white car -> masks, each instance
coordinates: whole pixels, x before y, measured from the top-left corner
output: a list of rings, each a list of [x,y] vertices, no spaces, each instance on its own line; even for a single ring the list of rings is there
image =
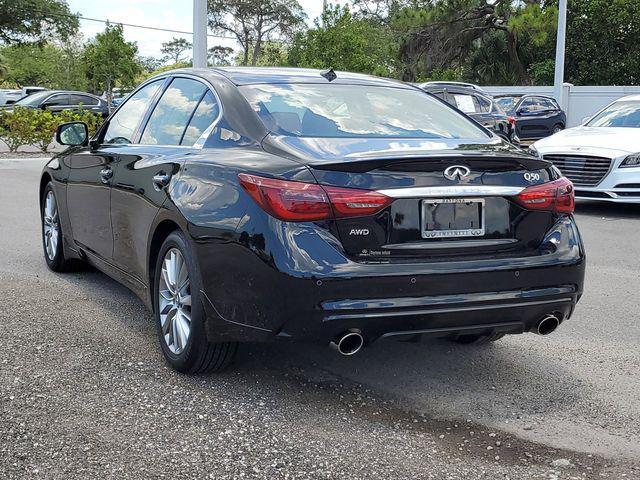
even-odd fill
[[[533,153],[553,163],[574,184],[576,198],[625,203],[640,203],[640,95],[633,95],[616,100],[589,119],[581,126],[568,129],[538,141],[530,148]]]

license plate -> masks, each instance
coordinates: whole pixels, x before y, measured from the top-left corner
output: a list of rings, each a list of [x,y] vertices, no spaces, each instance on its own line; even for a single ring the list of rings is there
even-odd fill
[[[485,235],[485,215],[484,210],[485,200],[476,198],[447,198],[443,199],[426,199],[421,202],[422,226],[422,238],[445,238],[478,237]]]

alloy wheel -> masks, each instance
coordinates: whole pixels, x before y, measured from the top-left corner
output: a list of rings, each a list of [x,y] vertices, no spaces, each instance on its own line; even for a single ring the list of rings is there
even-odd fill
[[[191,332],[191,297],[190,284],[187,265],[181,252],[177,248],[171,248],[166,253],[162,263],[162,271],[160,277],[157,297],[163,338],[167,346],[172,353],[178,355],[185,349]]]
[[[43,211],[43,234],[46,253],[49,260],[53,261],[56,255],[60,234],[59,218],[56,200],[53,191],[49,191],[46,196]]]

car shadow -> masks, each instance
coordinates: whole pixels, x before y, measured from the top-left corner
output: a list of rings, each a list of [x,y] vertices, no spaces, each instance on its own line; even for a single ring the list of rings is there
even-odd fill
[[[640,218],[640,204],[623,204],[606,202],[602,202],[586,200],[577,200],[575,212],[578,216],[583,215],[593,217],[602,217],[610,219],[631,219]]]

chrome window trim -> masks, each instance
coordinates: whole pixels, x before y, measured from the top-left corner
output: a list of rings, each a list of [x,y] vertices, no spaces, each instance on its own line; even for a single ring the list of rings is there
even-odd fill
[[[476,186],[470,185],[455,185],[451,186],[415,187],[377,190],[377,192],[392,198],[434,198],[457,197],[490,196],[515,196],[521,193],[526,187],[504,186],[492,186],[480,185]]]

